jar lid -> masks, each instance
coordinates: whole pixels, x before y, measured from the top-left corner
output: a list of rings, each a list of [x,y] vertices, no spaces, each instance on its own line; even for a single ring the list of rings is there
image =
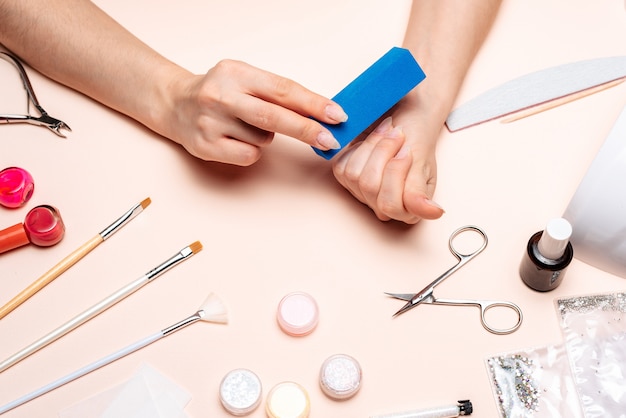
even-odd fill
[[[262,387],[261,382],[257,375],[251,371],[246,369],[235,369],[228,373],[223,379],[220,385],[220,399],[223,406],[230,414],[237,416],[242,416],[250,413],[257,408],[260,403],[262,395]]]
[[[279,325],[284,332],[293,336],[303,336],[311,333],[318,323],[319,313],[318,306],[314,298],[309,294],[302,292],[295,292],[287,295],[280,301],[277,312],[277,320]]]
[[[332,398],[341,400],[350,398],[358,392],[361,386],[362,372],[360,365],[353,357],[343,354],[336,354],[325,360],[320,369],[320,387],[326,395]]]
[[[310,401],[307,391],[300,385],[294,382],[282,382],[275,386],[270,392],[267,397],[266,406],[266,412],[269,418],[308,418],[310,411]]]

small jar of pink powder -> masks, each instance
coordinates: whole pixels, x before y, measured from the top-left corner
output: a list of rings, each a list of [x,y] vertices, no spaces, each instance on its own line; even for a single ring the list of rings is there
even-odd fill
[[[294,292],[287,295],[280,301],[277,311],[277,321],[281,329],[286,333],[293,336],[304,336],[309,334],[314,330],[318,323],[319,317],[319,311],[318,306],[314,298],[309,294],[302,292]]]

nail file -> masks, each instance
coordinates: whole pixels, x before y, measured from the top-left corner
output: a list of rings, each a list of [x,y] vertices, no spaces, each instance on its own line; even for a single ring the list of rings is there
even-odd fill
[[[333,100],[341,106],[348,115],[348,121],[335,125],[322,123],[340,143],[341,148],[332,150],[324,151],[314,148],[315,152],[324,158],[329,160],[370,126],[425,78],[425,74],[408,49],[394,47],[385,54],[336,95]]]
[[[531,108],[566,98],[576,99],[581,92],[595,88],[600,92],[599,86],[610,83],[626,77],[626,56],[609,57],[592,59],[569,63],[537,71],[517,78],[504,83],[483,93],[457,108],[450,113],[446,121],[447,128],[452,132]],[[570,100],[562,100],[561,104],[566,103]]]

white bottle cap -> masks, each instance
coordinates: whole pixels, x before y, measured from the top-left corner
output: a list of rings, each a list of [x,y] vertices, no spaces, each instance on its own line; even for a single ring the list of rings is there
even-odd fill
[[[556,260],[562,257],[572,234],[572,225],[565,219],[561,218],[557,218],[549,221],[538,243],[538,247],[539,253],[548,259],[552,260]]]

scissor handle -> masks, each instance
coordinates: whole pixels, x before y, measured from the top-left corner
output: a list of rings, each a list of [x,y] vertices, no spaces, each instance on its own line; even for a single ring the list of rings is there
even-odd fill
[[[505,301],[479,301],[479,304],[481,312],[481,323],[485,329],[494,334],[502,335],[509,334],[517,330],[521,326],[523,319],[523,315],[521,310],[519,306],[511,302]],[[486,319],[486,312],[490,309],[497,307],[503,307],[511,309],[517,314],[517,321],[512,327],[503,329],[493,327],[489,325]]]
[[[449,248],[452,253],[458,258],[461,263],[465,263],[483,251],[486,247],[488,243],[488,239],[485,231],[478,227],[473,225],[468,225],[459,228],[452,233],[449,239]],[[474,251],[470,253],[463,253],[457,250],[454,245],[454,240],[465,231],[473,231],[477,233],[483,237],[483,241],[480,247]]]
[[[479,307],[480,311],[481,325],[488,331],[494,334],[502,335],[509,334],[517,330],[521,326],[523,319],[523,315],[519,306],[511,302],[505,301],[481,300],[470,300],[442,299],[432,297],[434,298],[429,302],[433,304],[446,305],[469,306],[475,306]],[[497,307],[503,307],[513,310],[517,315],[517,322],[509,328],[501,329],[490,326],[486,318],[486,311]]]
[[[1,58],[14,65],[18,71],[24,87],[26,91],[28,97],[33,104],[39,109],[39,103],[37,98],[35,94],[27,74],[23,66],[17,57],[9,53],[0,51],[0,58]]]

